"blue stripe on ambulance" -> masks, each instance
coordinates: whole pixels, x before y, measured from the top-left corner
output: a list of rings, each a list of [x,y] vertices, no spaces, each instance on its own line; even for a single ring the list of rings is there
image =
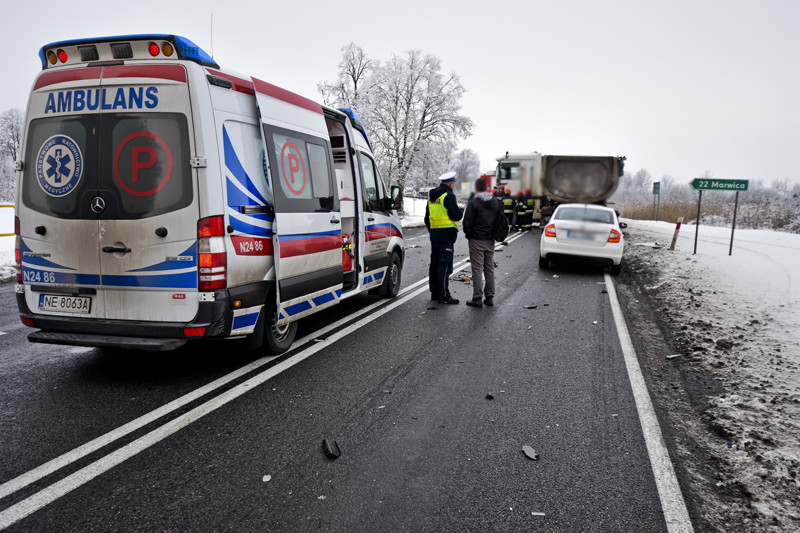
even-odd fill
[[[32,249],[25,243],[24,239],[21,239],[21,250],[23,266],[27,265],[32,266],[70,270],[76,270],[75,268],[63,266],[53,262],[43,257],[37,256],[26,255],[26,253],[30,254],[33,253]]]
[[[95,274],[66,273],[49,270],[42,270],[28,267],[23,264],[23,283],[29,283],[52,284],[79,285],[91,285],[95,286],[100,285],[100,276]]]
[[[233,321],[232,330],[239,330],[244,328],[248,328],[255,325],[259,316],[259,312],[257,308],[254,312],[234,317]]]
[[[241,162],[230,139],[227,129],[223,125],[224,163],[229,172],[226,176],[226,183],[227,201],[230,208],[229,215],[229,222],[236,232],[254,236],[271,237],[271,222],[275,219],[273,214],[243,214],[239,211],[242,206],[265,206],[269,204],[248,174]]]
[[[180,270],[197,267],[197,261],[196,241],[178,256],[185,259],[180,260],[176,259],[166,261],[150,266],[126,271],[129,272],[148,272],[159,271]]]
[[[326,293],[322,294],[307,300],[301,301],[286,307],[282,309],[280,314],[279,319],[284,319],[288,317],[292,317],[301,313],[309,311],[316,307],[324,305],[332,301],[340,299],[342,291],[341,287]]]
[[[235,231],[250,235],[266,237],[271,237],[272,233],[271,229],[253,224],[237,218],[240,217],[247,219],[255,219],[258,217],[263,217],[267,215],[240,215],[237,213],[229,213],[229,221]]]
[[[228,191],[229,205],[233,206],[246,205],[268,205],[267,201],[250,178],[240,161],[231,142],[226,128],[223,125],[223,137],[225,165],[230,171],[232,175],[254,198],[251,198],[244,194],[228,179]],[[231,193],[233,188],[236,194],[240,194],[244,198],[240,201],[236,196],[236,202],[231,202]]]
[[[159,288],[192,289],[196,289],[198,284],[196,268],[190,271],[181,273],[169,274],[162,274],[158,273],[151,275],[102,275],[102,284],[107,287],[136,287]]]

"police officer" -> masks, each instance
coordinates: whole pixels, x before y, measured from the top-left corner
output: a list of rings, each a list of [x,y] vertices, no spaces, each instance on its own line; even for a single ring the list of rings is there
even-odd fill
[[[429,269],[429,284],[432,299],[445,304],[458,304],[459,300],[452,297],[449,288],[449,277],[453,270],[454,244],[458,235],[458,221],[463,217],[463,212],[458,206],[453,190],[456,172],[448,172],[439,177],[440,185],[430,191],[424,219],[425,224],[429,231],[431,242],[431,257]]]

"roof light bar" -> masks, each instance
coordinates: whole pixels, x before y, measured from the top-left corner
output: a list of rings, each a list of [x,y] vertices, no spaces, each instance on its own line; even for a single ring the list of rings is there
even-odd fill
[[[57,63],[52,63],[51,52],[59,55],[64,48],[71,47],[96,46],[102,43],[110,43],[113,50],[114,59],[128,59],[133,58],[133,51],[130,42],[139,41],[165,41],[160,43],[162,55],[168,57],[176,53],[178,59],[191,61],[214,68],[221,68],[212,57],[192,41],[182,36],[163,34],[142,34],[136,35],[111,36],[54,42],[41,47],[39,54],[43,70]],[[57,61],[66,62],[58,56]]]

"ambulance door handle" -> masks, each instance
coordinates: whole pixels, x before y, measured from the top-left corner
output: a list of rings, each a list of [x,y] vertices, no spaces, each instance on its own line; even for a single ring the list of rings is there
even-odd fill
[[[370,216],[367,220],[369,221],[373,221],[375,220],[374,217]]]
[[[129,253],[132,251],[130,248],[123,246],[106,246],[102,248],[102,251],[106,253]]]
[[[339,219],[334,216],[334,217],[331,218],[330,221],[331,224],[337,224],[341,221]]]

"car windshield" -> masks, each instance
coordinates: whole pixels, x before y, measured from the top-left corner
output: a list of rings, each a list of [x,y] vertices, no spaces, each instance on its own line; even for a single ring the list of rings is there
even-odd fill
[[[610,211],[585,207],[562,207],[555,212],[554,220],[571,220],[587,222],[594,222],[608,224],[614,224],[613,213]]]

